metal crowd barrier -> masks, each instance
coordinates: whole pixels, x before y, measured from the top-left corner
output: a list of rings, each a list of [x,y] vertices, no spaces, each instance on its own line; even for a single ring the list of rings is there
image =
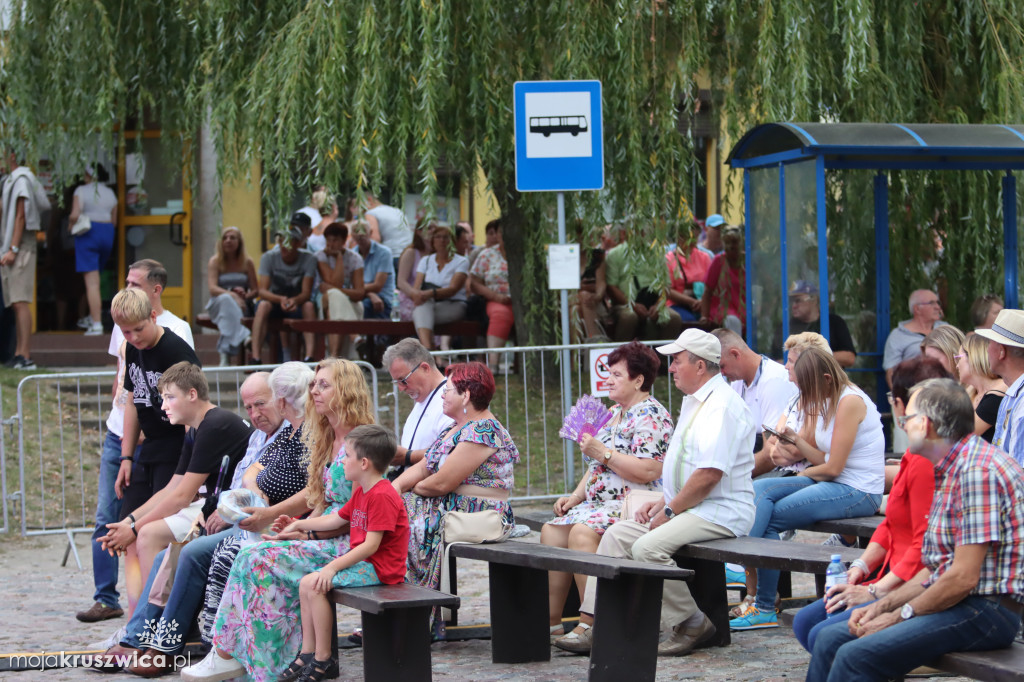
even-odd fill
[[[19,527],[22,535],[67,534],[70,551],[74,551],[73,533],[92,533],[100,458],[111,401],[113,371],[28,375],[17,387],[17,413],[7,416],[0,405],[0,484],[3,494],[3,526],[0,533]],[[578,449],[557,436],[562,422],[562,393],[568,390],[573,400],[590,391],[589,350],[595,348],[613,349],[617,344],[517,347],[444,351],[435,354],[441,362],[458,362],[496,356],[503,371],[495,372],[496,390],[490,410],[508,428],[519,449],[522,460],[515,470],[516,481],[512,501],[525,502],[553,499],[575,486],[586,465]],[[367,372],[378,421],[393,427],[399,434],[413,402],[395,389],[387,372],[360,361]],[[211,402],[244,414],[237,390],[250,370],[272,370],[276,365],[203,368],[210,383]],[[665,360],[653,393],[673,414],[679,397],[664,370],[668,364]],[[563,348],[571,351],[572,386],[562,387],[562,371],[557,361]],[[12,456],[17,446],[17,472],[13,471]]]

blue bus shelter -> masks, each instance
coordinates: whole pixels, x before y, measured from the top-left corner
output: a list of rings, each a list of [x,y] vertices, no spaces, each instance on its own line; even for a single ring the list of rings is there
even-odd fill
[[[829,281],[826,170],[875,170],[873,188],[876,346],[874,350],[879,362],[890,330],[889,189],[887,170],[914,170],[1003,171],[1002,194],[1004,249],[1004,300],[1006,307],[1018,307],[1017,185],[1012,171],[1024,170],[1024,125],[891,124],[883,123],[767,123],[749,130],[732,149],[726,163],[744,171],[746,258],[746,338],[752,348],[767,351],[769,334],[785,339],[789,334],[788,293],[797,281],[816,283],[819,292],[821,334],[829,339]],[[769,252],[754,246],[758,244],[772,244]]]

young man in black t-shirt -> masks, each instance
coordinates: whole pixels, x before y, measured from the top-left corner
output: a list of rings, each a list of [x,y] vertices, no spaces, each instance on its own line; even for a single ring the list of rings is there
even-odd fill
[[[213,504],[217,494],[231,478],[235,467],[245,454],[251,429],[250,424],[234,413],[216,406],[210,402],[208,384],[198,365],[183,361],[173,365],[162,374],[158,386],[164,411],[170,424],[188,428],[173,476],[169,483],[136,509],[128,519],[108,526],[111,530],[102,540],[106,546],[117,549],[131,545],[135,540],[145,584],[155,556],[173,540],[182,541],[203,509],[205,497]]]
[[[124,389],[132,398],[125,403],[124,429],[121,445],[121,463],[115,483],[115,492],[122,501],[120,518],[129,518],[128,531],[135,537],[130,527],[134,522],[133,512],[169,482],[174,473],[186,432],[183,426],[171,424],[161,410],[157,384],[162,373],[173,364],[182,361],[200,364],[196,354],[186,342],[156,322],[156,313],[144,291],[132,288],[120,291],[111,302],[111,315],[126,339]],[[130,601],[137,599],[144,585],[135,581],[139,571],[128,571],[126,563],[126,586]],[[113,546],[104,541],[105,537],[98,540],[107,551],[126,548],[121,544]],[[137,462],[133,457],[140,434],[145,436]],[[138,560],[134,547],[130,547],[127,558],[128,563]]]

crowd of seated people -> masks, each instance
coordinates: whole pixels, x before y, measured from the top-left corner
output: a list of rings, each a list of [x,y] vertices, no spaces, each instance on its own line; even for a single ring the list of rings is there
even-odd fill
[[[270,374],[252,374],[239,390],[250,422],[212,404],[205,378],[188,345],[160,325],[143,291],[128,289],[115,296],[114,319],[127,342],[125,388],[136,398],[125,419],[126,435],[117,489],[127,493],[121,516],[98,541],[107,551],[137,553],[142,587],[130,605],[130,621],[99,666],[109,668],[126,652],[177,653],[181,640],[154,639],[153,631],[199,623],[211,653],[181,673],[185,680],[212,680],[245,674],[256,680],[333,677],[338,669],[323,638],[323,595],[329,589],[405,581],[446,590],[441,520],[447,512],[497,511],[507,527],[515,523],[509,500],[520,455],[512,436],[489,408],[495,393],[494,372],[483,362],[452,364],[441,374],[430,352],[433,336],[405,339],[385,352],[384,369],[416,405],[399,439],[378,427],[365,372],[347,359],[326,359],[310,370],[304,363],[286,362]],[[1014,441],[1016,398],[1024,345],[1024,312],[1002,309],[993,324],[967,336],[951,325],[935,325],[918,345],[918,355],[892,368],[892,412],[910,444],[888,485],[880,414],[871,399],[852,382],[822,336],[806,331],[787,340],[787,370],[797,392],[775,424],[763,424],[748,398],[758,381],[731,381],[737,370],[718,333],[689,328],[655,350],[632,339],[608,357],[612,421],[578,444],[588,469],[570,494],[558,499],[540,537],[543,544],[669,565],[675,550],[688,542],[747,535],[769,539],[820,520],[873,514],[888,490],[887,520],[849,571],[849,581],[799,613],[793,630],[812,656],[810,680],[838,675],[861,640],[854,630],[863,627],[868,637],[891,626],[918,636],[905,622],[914,617],[967,620],[959,601],[1009,624],[985,642],[1003,647],[1019,629],[1024,580],[999,574],[1001,565],[1024,559],[1021,512],[1004,506],[972,521],[985,532],[966,529],[950,516],[977,513],[965,500],[1024,494],[1024,469],[998,447]],[[556,647],[581,654],[590,651],[597,616],[594,579],[556,572],[549,575],[549,614]],[[468,259],[454,250],[449,226],[431,224],[434,251],[417,265],[414,320],[425,323],[423,304],[451,300],[464,291]],[[325,294],[336,287],[346,299],[327,298],[327,310],[347,304],[360,316],[361,255],[346,248],[347,226],[334,222],[323,229],[326,247],[313,259]],[[666,586],[661,618],[670,631],[657,648],[661,655],[685,655],[714,635],[715,627],[682,583]],[[775,626],[777,571],[759,569],[754,597],[729,624],[737,632]],[[260,272],[258,283],[284,311],[287,292],[272,293],[274,263],[299,266],[304,235],[296,223]],[[504,256],[499,229],[494,246],[482,250],[473,267],[474,291],[495,294]],[[978,570],[974,585],[956,584],[958,601],[939,600],[955,549],[965,546],[985,549],[968,551]],[[650,394],[661,363],[655,351],[671,359],[669,371],[683,401],[676,419]],[[566,594],[574,582],[581,593],[580,626],[568,633],[560,627]],[[216,497],[221,490],[252,493],[238,520],[226,521]],[[171,541],[181,542],[200,524],[207,534],[183,546],[172,579],[163,570]],[[229,235],[219,256],[237,266],[245,251]],[[729,268],[735,247],[728,226],[722,233],[721,268]],[[754,478],[755,456],[762,446],[776,471]],[[700,260],[693,229],[680,236],[676,248]],[[985,491],[958,492],[949,488],[962,478],[964,487],[985,476]],[[298,297],[311,292],[313,276],[300,265]],[[904,663],[887,654],[885,671],[900,675]],[[161,673],[148,663],[127,670],[142,677]],[[439,610],[429,625],[443,639],[445,626]],[[139,454],[134,449],[139,430],[147,436]],[[224,304],[241,305],[224,286]],[[402,467],[386,481],[388,464]]]

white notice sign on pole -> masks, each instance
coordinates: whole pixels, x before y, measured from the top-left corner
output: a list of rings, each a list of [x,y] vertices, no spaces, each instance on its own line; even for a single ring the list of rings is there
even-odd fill
[[[548,244],[548,253],[549,289],[555,290],[580,288],[580,267],[579,258],[580,248],[578,244]]]

